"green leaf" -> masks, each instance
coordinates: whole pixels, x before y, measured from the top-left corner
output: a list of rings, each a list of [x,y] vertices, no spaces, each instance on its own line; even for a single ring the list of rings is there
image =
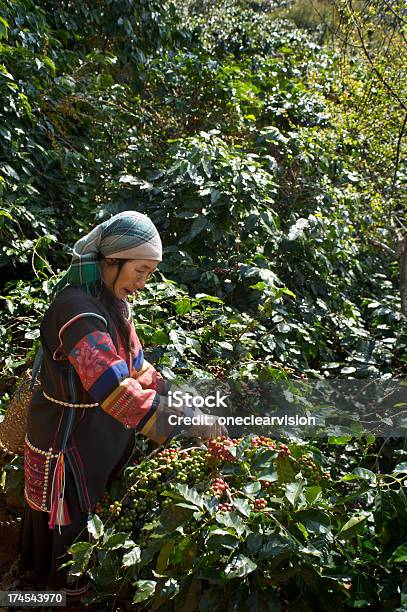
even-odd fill
[[[360,512],[349,519],[343,526],[338,533],[338,537],[347,539],[355,536],[364,526],[364,524],[371,515],[371,512]]]
[[[174,484],[174,488],[186,501],[191,503],[201,509],[207,508],[207,503],[203,496],[198,493],[195,488],[191,488],[187,485],[179,483]]]
[[[321,510],[312,509],[310,510],[305,510],[299,511],[294,514],[293,518],[303,524],[306,528],[308,532],[320,534],[329,532],[331,529],[331,523],[329,515]]]
[[[217,297],[213,296],[204,293],[200,293],[195,295],[195,298],[201,302],[202,301],[207,301],[220,304],[223,304],[223,300]]]
[[[156,330],[153,334],[149,339],[149,342],[153,345],[164,345],[168,344],[169,340],[169,337],[167,333],[166,333],[162,330]]]
[[[253,561],[247,557],[242,554],[240,554],[233,558],[227,565],[225,569],[225,578],[229,580],[236,578],[242,578],[248,575],[257,569],[257,564]]]
[[[128,538],[128,534],[124,533],[117,533],[109,534],[107,538],[105,532],[105,540],[103,546],[104,549],[115,550],[123,547]]]
[[[153,596],[158,582],[151,580],[137,580],[134,584],[137,590],[133,599],[133,603],[139,603],[145,601]]]
[[[8,39],[8,35],[9,25],[7,21],[2,17],[0,15],[0,40],[3,38],[7,40]]]
[[[217,204],[215,203],[219,200],[221,193],[216,189],[212,189],[211,192],[211,204]]]
[[[276,464],[277,464],[277,472],[279,477],[279,481],[285,483],[290,483],[294,480],[295,476],[295,471],[294,473],[293,465],[291,459],[286,454],[282,456],[278,457]]]
[[[263,544],[258,552],[259,557],[263,559],[269,559],[284,554],[288,554],[293,552],[298,548],[295,542],[292,538],[279,534],[275,534],[277,535],[268,536],[264,544]]]
[[[175,544],[175,540],[168,540],[162,547],[158,556],[156,566],[156,570],[158,574],[162,574],[165,569],[166,569],[168,562],[170,556]]]
[[[319,486],[307,486],[309,487],[305,487],[304,492],[305,497],[308,504],[312,504],[314,502],[321,496],[322,492],[322,488]]]
[[[242,519],[234,512],[226,512],[222,513],[216,513],[216,520],[218,523],[230,528],[234,529],[239,536],[244,532],[246,528],[244,523]]]
[[[180,243],[186,242],[189,243],[197,236],[206,228],[208,224],[208,219],[203,215],[201,215],[195,219],[192,224],[191,228],[189,232],[185,237],[180,239]]]
[[[177,330],[171,330],[169,336],[169,338],[177,351],[181,356],[185,353],[186,347],[185,342],[185,338],[182,332],[180,332]]]
[[[94,539],[99,539],[104,533],[104,527],[103,523],[99,517],[98,515],[94,514],[95,515],[91,515],[88,519],[87,526],[88,531]]]
[[[182,316],[189,312],[193,309],[193,305],[190,299],[186,297],[185,297],[180,300],[178,300],[175,304],[175,308],[178,315]]]
[[[358,467],[351,472],[345,475],[342,479],[344,481],[350,481],[358,479],[367,480],[371,481],[372,483],[376,483],[376,475],[370,470],[366,468]]]
[[[73,555],[73,559],[70,565],[70,573],[76,576],[82,575],[86,570],[88,566],[92,553],[94,549],[94,545],[90,543],[86,542],[78,542],[69,547],[69,552]]]
[[[56,76],[56,67],[52,59],[47,56],[42,56],[43,63],[50,69],[50,71],[53,76]]]
[[[131,550],[124,554],[122,564],[123,567],[128,567],[132,566],[136,564],[140,561],[141,555],[141,550],[139,546],[134,546]]]
[[[350,436],[332,436],[328,438],[328,444],[333,445],[345,445],[353,438]]]
[[[241,498],[235,497],[233,501],[234,507],[242,514],[246,517],[250,516],[251,509],[249,504],[247,500],[243,498]]]
[[[407,561],[407,544],[403,544],[397,548],[393,553],[390,559],[394,562],[399,563]]]
[[[222,547],[230,551],[235,549],[239,546],[240,542],[239,538],[235,535],[232,534],[227,531],[220,529],[211,529],[207,539],[208,544],[208,548],[218,550]]]
[[[258,493],[261,489],[261,484],[259,481],[255,481],[248,484],[243,487],[243,492],[247,494],[248,495],[254,495]]]
[[[163,509],[160,516],[160,520],[161,524],[166,530],[171,532],[180,526],[186,523],[191,517],[194,510],[183,507],[179,507],[176,503],[175,505]]]
[[[392,472],[393,474],[406,473],[407,473],[407,462],[402,462],[404,463],[397,464]]]
[[[285,496],[290,502],[294,508],[296,506],[298,501],[303,497],[302,494],[305,485],[304,481],[297,481],[291,483],[286,486]]]

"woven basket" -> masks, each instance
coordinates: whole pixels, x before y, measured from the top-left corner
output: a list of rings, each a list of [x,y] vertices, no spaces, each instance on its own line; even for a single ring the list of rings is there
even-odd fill
[[[24,451],[24,442],[27,429],[28,407],[34,391],[38,388],[38,384],[35,385],[33,390],[30,390],[31,376],[31,371],[27,370],[19,380],[18,387],[8,406],[3,420],[0,424],[0,446],[4,451],[12,454],[23,455]]]

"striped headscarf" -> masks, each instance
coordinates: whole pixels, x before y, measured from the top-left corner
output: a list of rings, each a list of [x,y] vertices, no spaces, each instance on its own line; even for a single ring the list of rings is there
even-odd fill
[[[100,264],[100,256],[123,259],[133,259],[162,260],[162,243],[157,230],[150,218],[143,214],[135,211],[124,211],[97,226],[89,233],[76,242],[73,249],[72,261],[69,269],[55,287],[54,293],[58,294],[66,285],[82,285],[88,292],[92,285],[101,279]]]

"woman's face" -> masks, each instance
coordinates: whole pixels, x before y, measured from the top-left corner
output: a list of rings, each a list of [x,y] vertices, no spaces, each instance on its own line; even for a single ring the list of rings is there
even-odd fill
[[[137,295],[138,291],[143,289],[149,277],[157,268],[159,260],[143,260],[139,259],[126,261],[123,265],[115,282],[118,268],[116,260],[110,260],[107,258],[101,261],[101,268],[102,278],[105,284],[118,299],[123,299],[132,294]]]

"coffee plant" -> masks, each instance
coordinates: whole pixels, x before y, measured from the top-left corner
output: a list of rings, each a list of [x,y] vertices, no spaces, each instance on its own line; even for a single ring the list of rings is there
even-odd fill
[[[228,610],[232,602],[236,609],[289,609],[312,598],[314,609],[346,609],[377,604],[378,591],[395,600],[406,554],[404,534],[407,526],[405,487],[407,468],[405,463],[394,465],[387,476],[365,467],[373,460],[375,447],[347,445],[345,449],[352,457],[345,472],[335,461],[333,450],[303,443],[284,444],[264,436],[251,436],[238,439],[222,437],[210,440],[206,448],[174,446],[153,452],[150,456],[127,467],[120,482],[115,482],[87,521],[91,541],[73,544],[70,571],[73,577],[88,574],[96,591],[90,600],[102,607],[117,606],[121,609],[136,604],[142,609],[181,610],[187,605],[198,610]],[[394,587],[387,581],[391,573]]]
[[[253,0],[141,0],[66,1],[0,0],[0,300],[1,380],[0,419],[20,375],[30,366],[39,343],[39,324],[51,298],[53,286],[68,265],[72,244],[95,224],[117,212],[131,208],[151,215],[162,235],[165,256],[154,278],[132,305],[135,324],[147,356],[169,381],[231,380],[244,386],[253,381],[296,383],[350,378],[364,386],[383,379],[403,382],[407,364],[405,319],[400,310],[397,242],[405,232],[405,48],[405,9],[401,1],[377,3],[342,0]],[[72,548],[71,576],[86,575],[93,585],[92,598],[97,609],[194,610],[404,610],[407,605],[406,559],[406,465],[405,426],[400,416],[400,437],[382,439],[356,431],[317,440],[273,439],[249,431],[245,437],[210,440],[203,448],[175,437],[169,448],[157,448],[137,437],[137,450],[119,479],[113,482],[89,518],[88,530]],[[21,460],[1,456],[1,494],[15,514],[21,497]],[[243,394],[242,412],[254,406],[253,397]]]

